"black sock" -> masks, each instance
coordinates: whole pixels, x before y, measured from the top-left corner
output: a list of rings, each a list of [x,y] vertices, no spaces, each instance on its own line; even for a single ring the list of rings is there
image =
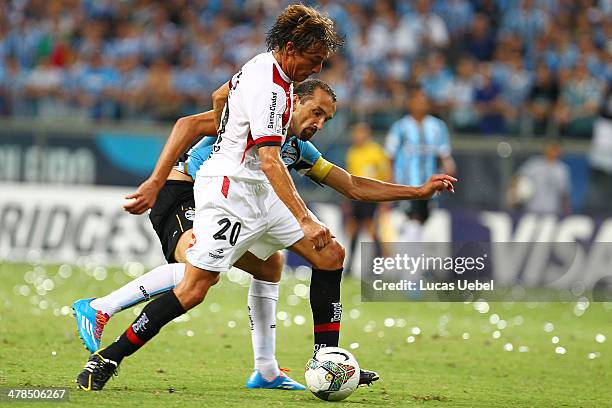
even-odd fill
[[[351,237],[350,247],[350,251],[348,256],[347,263],[344,265],[347,265],[347,275],[353,274],[352,273],[352,267],[353,263],[354,255],[356,248],[360,231],[358,229],[355,234]]]
[[[141,313],[130,327],[112,344],[100,352],[103,357],[110,359],[118,363],[125,357],[131,355],[157,334],[161,329],[165,325],[177,317],[185,313],[185,311],[180,303],[173,290],[153,300],[145,306]]]
[[[375,249],[375,256],[378,257],[382,256],[382,245],[379,238],[377,234],[375,234],[373,238],[373,241]]]
[[[342,306],[340,300],[340,285],[342,277],[342,269],[334,270],[321,270],[313,268],[310,289],[310,302],[313,316],[314,326],[314,348],[315,352],[324,347],[337,347],[339,340],[340,322],[342,314]]]

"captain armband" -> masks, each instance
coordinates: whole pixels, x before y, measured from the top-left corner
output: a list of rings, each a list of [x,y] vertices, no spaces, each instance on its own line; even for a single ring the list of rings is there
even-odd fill
[[[320,156],[309,171],[305,174],[318,183],[322,183],[325,178],[330,172],[334,165],[326,160],[321,156]]]

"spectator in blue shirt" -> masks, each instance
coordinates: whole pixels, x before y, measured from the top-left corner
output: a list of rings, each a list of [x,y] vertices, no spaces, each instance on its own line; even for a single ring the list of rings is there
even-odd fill
[[[173,77],[173,87],[182,98],[181,105],[181,115],[186,116],[201,111],[201,106],[205,106],[210,103],[210,96],[207,92],[209,87],[202,71],[196,67],[193,57],[187,53],[181,54],[181,61],[179,66],[175,71]]]
[[[100,52],[93,52],[88,57],[87,61],[75,78],[78,90],[77,97],[77,101],[78,105],[90,110],[92,117],[96,119],[112,118],[116,118],[117,114],[117,101],[115,97],[115,92],[118,88],[120,77],[116,69],[105,61]]]
[[[566,31],[558,31],[554,37],[555,43],[553,47],[545,51],[544,57],[549,66],[553,71],[557,71],[563,69],[573,68],[576,64],[579,58],[579,49],[573,41],[570,33]]]
[[[469,0],[443,0],[436,2],[433,8],[435,12],[443,18],[447,26],[452,37],[461,38],[468,31],[474,16],[473,6]]]
[[[440,52],[434,52],[428,57],[426,73],[420,78],[421,85],[432,105],[431,107],[433,112],[440,115],[442,106],[448,98],[448,94],[453,81],[453,75],[447,64],[445,57]]]
[[[480,82],[477,88],[475,100],[479,117],[479,129],[482,134],[500,134],[505,132],[505,124],[503,115],[504,111],[504,107],[502,99],[502,87],[493,79],[490,65],[486,63],[479,64]]]
[[[447,100],[447,106],[450,122],[454,129],[461,132],[473,132],[477,130],[477,115],[475,101],[477,83],[477,79],[475,68],[475,61],[470,57],[464,57],[459,60],[455,77],[450,87]]]
[[[522,39],[526,47],[530,47],[539,35],[546,31],[549,23],[549,17],[544,11],[535,5],[533,0],[521,0],[519,6],[506,13],[502,25],[502,31],[504,34],[511,33],[518,34]]]
[[[463,51],[471,55],[476,59],[480,61],[490,61],[493,55],[495,48],[495,32],[491,29],[488,17],[483,14],[476,14],[473,20],[468,33],[463,43]]]
[[[532,78],[529,72],[524,68],[524,64],[522,56],[518,51],[510,52],[506,64],[506,77],[502,83],[502,96],[505,107],[505,120],[507,130],[518,132],[525,105],[532,83]]]
[[[550,121],[553,116],[557,103],[559,92],[559,85],[557,79],[545,63],[539,63],[536,69],[534,83],[528,98],[532,124],[532,130],[534,134],[539,135],[546,134],[550,125]]]
[[[561,127],[562,134],[570,136],[587,138],[591,137],[593,125],[598,111],[599,106],[603,97],[604,85],[590,74],[584,61],[580,61],[577,65],[566,82],[562,85],[559,105],[556,114],[556,118]]]
[[[146,71],[142,65],[138,55],[134,54],[118,60],[116,65],[119,78],[116,93],[116,99],[119,105],[118,117],[122,118],[138,116],[138,110],[135,104],[135,99],[138,92],[142,86],[146,75]]]

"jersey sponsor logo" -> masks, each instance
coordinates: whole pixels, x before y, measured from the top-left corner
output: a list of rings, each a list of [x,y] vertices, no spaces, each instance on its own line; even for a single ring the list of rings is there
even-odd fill
[[[144,312],[141,317],[133,324],[132,325],[132,331],[135,333],[142,330],[146,329],[146,325],[149,321],[148,316]]]
[[[226,256],[222,255],[214,254],[215,253],[209,252],[209,256],[214,259],[222,259]]]
[[[282,134],[285,135],[289,125],[292,108],[292,100],[293,88],[291,83],[284,80],[281,75],[279,70],[276,65],[273,65],[273,82],[281,87],[285,92],[286,100],[285,109],[283,113],[282,121],[283,125],[283,130]]]
[[[149,294],[144,287],[144,286],[140,285],[139,288],[141,291],[144,297],[144,300],[148,300],[150,299],[150,295]]]
[[[193,209],[187,209],[184,214],[186,219],[190,221],[194,221],[195,217],[195,210]]]
[[[277,98],[278,96],[277,92],[272,91],[272,97],[270,105],[270,111],[269,115],[268,126],[267,124],[268,129],[275,129],[276,127],[276,118]],[[282,115],[281,117],[281,123],[282,121]]]

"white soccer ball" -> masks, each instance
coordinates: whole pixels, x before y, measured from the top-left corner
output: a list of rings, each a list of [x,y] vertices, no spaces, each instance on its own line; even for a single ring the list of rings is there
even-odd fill
[[[328,401],[339,401],[344,399],[354,392],[359,383],[360,371],[359,365],[353,355],[345,349],[334,347],[325,347],[318,351],[313,358],[309,360],[306,366],[305,378],[308,389],[316,396],[321,399]]]

